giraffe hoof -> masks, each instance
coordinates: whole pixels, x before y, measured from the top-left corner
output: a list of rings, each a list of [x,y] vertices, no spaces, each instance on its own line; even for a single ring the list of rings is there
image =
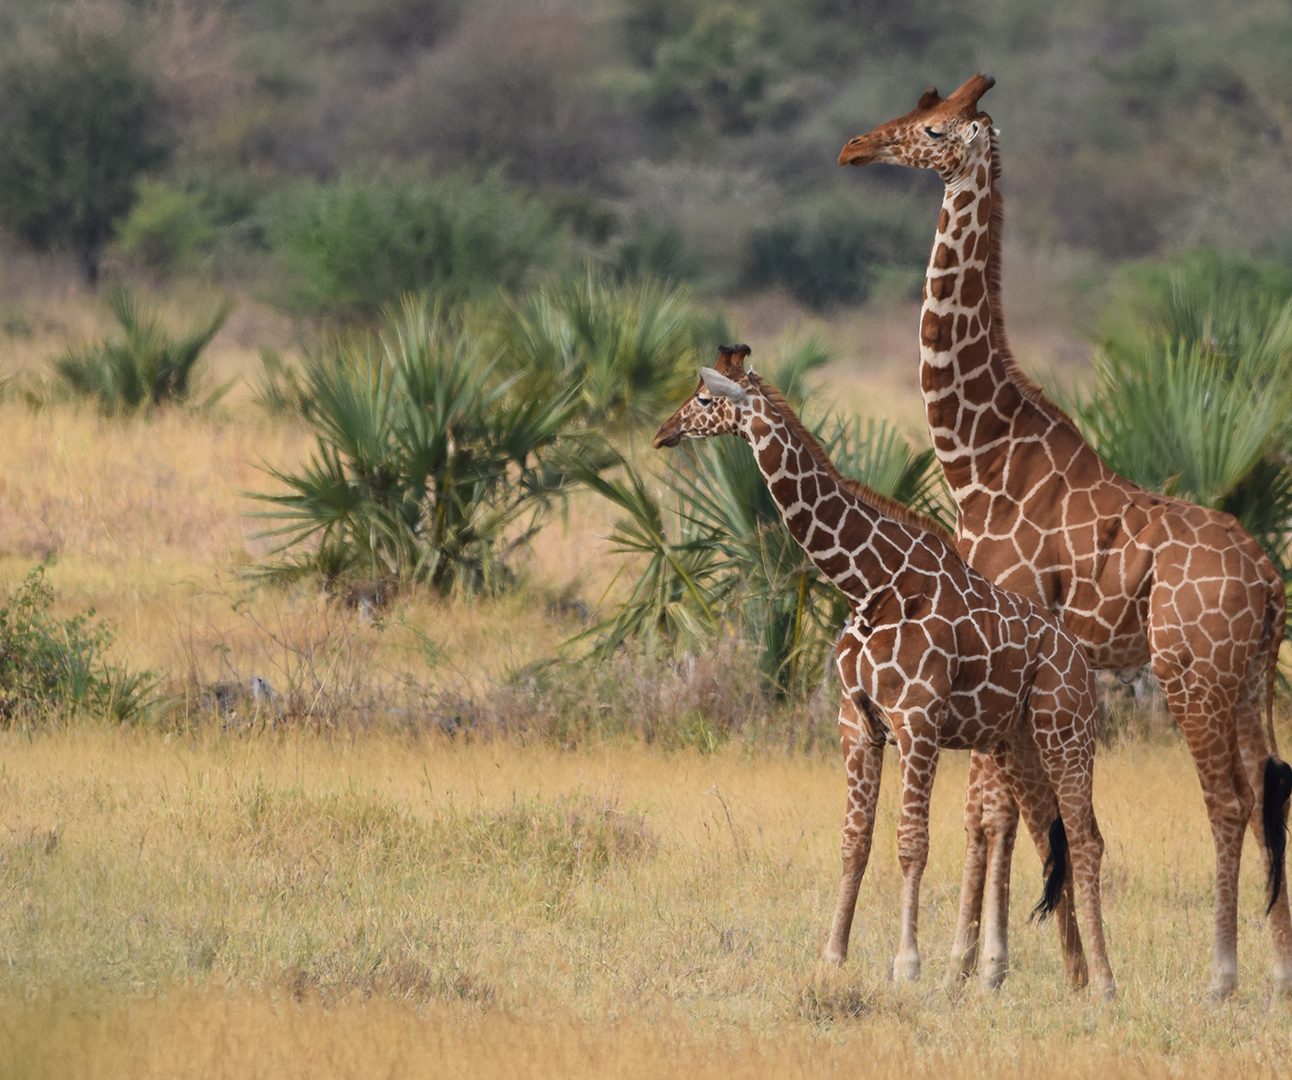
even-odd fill
[[[984,989],[991,991],[998,990],[1006,978],[1008,971],[1008,964],[1006,960],[994,958],[989,958],[985,964],[981,976],[981,983]]]
[[[919,957],[907,958],[898,957],[893,964],[893,981],[898,983],[916,981],[920,978],[921,970]]]
[[[1115,982],[1109,980],[1109,982],[1092,986],[1092,996],[1098,1001],[1110,1002],[1116,999],[1116,989]]]
[[[1237,979],[1235,974],[1229,973],[1219,973],[1214,975],[1208,990],[1208,996],[1214,1001],[1222,1001],[1228,999],[1233,993],[1236,987]]]

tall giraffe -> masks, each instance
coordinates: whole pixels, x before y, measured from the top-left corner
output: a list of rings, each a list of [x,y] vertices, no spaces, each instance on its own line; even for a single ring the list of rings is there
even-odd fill
[[[930,88],[914,110],[846,143],[839,164],[890,163],[937,170],[946,189],[926,278],[920,326],[920,375],[928,425],[958,509],[957,547],[973,566],[999,585],[1025,593],[1062,617],[1098,668],[1126,669],[1150,663],[1194,758],[1214,839],[1216,863],[1215,920],[1211,991],[1217,998],[1231,994],[1237,979],[1237,886],[1243,833],[1249,823],[1266,859],[1276,991],[1292,993],[1292,931],[1284,872],[1287,802],[1292,790],[1292,769],[1278,758],[1272,719],[1274,680],[1285,618],[1284,587],[1270,560],[1231,516],[1143,490],[1112,471],[1080,435],[1072,421],[1018,368],[1008,346],[1000,305],[1003,213],[997,133],[977,102],[995,81],[978,74],[944,100]],[[965,895],[956,939],[966,972],[973,967],[976,898]],[[992,762],[975,761],[980,798],[1005,804]],[[981,838],[972,805],[966,814],[971,859],[981,860]],[[966,866],[965,884],[981,887],[982,870]]]
[[[903,877],[900,944],[893,971],[896,979],[914,979],[920,972],[917,932],[919,886],[927,858],[929,800],[940,748],[974,748],[987,753],[1016,797],[1049,871],[1040,913],[1072,905],[1071,879],[1075,877],[1085,932],[1090,942],[1097,989],[1110,996],[1115,988],[1102,930],[1099,869],[1103,847],[1091,804],[1095,700],[1092,674],[1083,651],[1058,620],[1024,597],[998,589],[959,558],[951,537],[933,523],[841,475],[777,390],[744,366],[747,345],[721,349],[716,369],[701,369],[701,386],[656,433],[655,447],[675,446],[683,439],[736,434],[748,442],[787,527],[815,564],[846,595],[852,611],[834,655],[843,690],[839,724],[848,782],[839,893],[825,956],[836,963],[845,958],[859,886],[869,857],[885,741],[898,746],[902,787],[898,850]],[[988,957],[1001,976],[1005,970],[1007,942],[1002,938],[988,941]],[[1005,893],[1002,887],[989,893],[989,905]],[[1065,873],[1069,842],[1074,875]],[[1010,870],[993,862],[993,878]]]

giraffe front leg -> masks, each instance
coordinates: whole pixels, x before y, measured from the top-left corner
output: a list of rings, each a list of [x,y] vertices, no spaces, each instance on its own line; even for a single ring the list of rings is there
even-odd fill
[[[898,857],[903,877],[901,904],[901,928],[899,946],[893,965],[894,981],[912,981],[919,978],[921,967],[918,946],[919,890],[928,855],[928,817],[930,797],[938,758],[938,748],[932,726],[921,718],[916,724],[904,723],[896,730],[901,760],[902,784],[901,810],[898,828]]]
[[[867,865],[872,843],[875,813],[882,772],[884,745],[865,732],[851,703],[846,697],[840,712],[840,730],[843,743],[848,787],[847,803],[843,825],[842,870],[834,916],[823,957],[826,962],[841,966],[846,958],[859,888]]]
[[[949,988],[972,975],[978,967],[979,939],[982,904],[988,857],[986,832],[983,821],[984,772],[989,760],[980,753],[974,752],[970,754],[969,773],[964,812],[966,843],[956,930],[952,945],[946,983]]]
[[[1008,972],[1008,922],[1010,898],[1010,876],[1019,820],[1019,808],[1011,794],[1002,761],[993,758],[989,775],[984,777],[984,828],[987,844],[987,868],[983,909],[983,949],[984,955],[981,980],[984,987],[991,990],[999,989]]]

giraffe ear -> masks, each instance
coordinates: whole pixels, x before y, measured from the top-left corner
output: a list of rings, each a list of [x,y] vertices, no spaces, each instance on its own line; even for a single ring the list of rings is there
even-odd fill
[[[976,141],[983,129],[983,125],[977,120],[972,120],[966,127],[964,131],[964,142],[968,145]]]
[[[705,367],[700,369],[700,376],[705,387],[712,396],[726,398],[738,404],[748,399],[748,392],[739,384],[712,368]]]

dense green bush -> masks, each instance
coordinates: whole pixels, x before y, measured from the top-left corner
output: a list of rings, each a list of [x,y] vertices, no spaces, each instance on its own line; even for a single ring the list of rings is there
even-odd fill
[[[254,496],[271,507],[260,514],[281,544],[265,575],[279,580],[318,575],[328,582],[353,576],[383,583],[423,582],[438,591],[498,589],[514,579],[511,557],[534,535],[553,506],[575,482],[569,460],[595,474],[600,456],[590,441],[562,436],[577,410],[576,398],[567,386],[546,394],[518,394],[474,336],[465,335],[443,312],[408,299],[374,337],[338,342],[330,350],[309,358],[302,373],[316,445],[309,461],[296,471],[269,470],[287,491]]]
[[[90,399],[105,415],[132,412],[173,404],[208,407],[226,393],[229,384],[209,389],[203,368],[203,352],[224,324],[232,305],[223,302],[206,320],[181,336],[172,336],[157,315],[148,313],[130,291],[118,286],[109,292],[106,303],[120,326],[121,336],[68,350],[51,361],[57,387],[75,397]]]
[[[168,273],[194,269],[211,251],[218,235],[211,208],[202,193],[160,181],[145,181],[140,182],[137,201],[131,211],[117,226],[117,247],[127,261],[157,272]]]
[[[68,247],[76,253],[87,281],[97,282],[101,251],[113,235],[113,224],[134,205],[138,175],[164,161],[169,145],[163,121],[163,105],[149,76],[141,69],[124,34],[81,29],[69,24],[57,27],[40,49],[11,53],[0,67],[0,221],[30,242],[42,248]]]
[[[589,633],[598,638],[597,653],[607,657],[630,639],[641,639],[652,649],[691,651],[709,646],[732,627],[755,649],[769,691],[800,698],[820,685],[832,647],[847,612],[840,592],[816,569],[785,526],[748,444],[734,437],[709,440],[673,451],[663,479],[668,497],[662,502],[639,472],[621,459],[623,479],[587,475],[586,481],[624,513],[610,537],[619,551],[643,559],[641,572],[611,618]],[[940,476],[932,450],[914,451],[890,424],[826,414],[809,423],[841,471],[923,512],[941,515]],[[826,362],[826,353],[811,342],[787,358],[770,378],[790,395],[801,397],[804,375]]]
[[[641,56],[642,70],[624,84],[654,124],[674,135],[690,130],[709,135],[747,135],[761,124],[782,125],[797,114],[794,83],[772,44],[776,35],[757,5],[720,2],[688,6],[653,5],[661,22],[652,48]],[[629,17],[641,20],[648,5],[638,5]]]
[[[649,280],[620,285],[591,276],[541,289],[506,307],[498,314],[492,340],[509,371],[514,372],[525,393],[548,396],[566,389],[574,391],[582,418],[591,423],[650,422],[694,380],[700,355],[708,355],[718,335],[715,324],[697,311],[684,291]]]
[[[269,242],[290,275],[288,301],[313,311],[349,318],[368,318],[405,293],[423,293],[446,305],[521,285],[536,267],[548,264],[555,250],[556,228],[545,209],[495,178],[474,182],[459,179],[389,178],[365,179],[353,175],[333,183],[304,183],[267,201]]]
[[[1096,355],[1097,384],[1091,394],[1075,403],[1074,412],[1085,434],[1113,468],[1141,485],[1234,514],[1292,580],[1292,556],[1287,547],[1292,528],[1292,290],[1282,270],[1200,251],[1166,266],[1133,269],[1125,276],[1133,300],[1113,313]]]
[[[295,415],[307,419],[311,416],[314,401],[302,370],[297,366],[287,361],[275,350],[263,347],[260,352],[261,372],[252,389],[253,398],[258,406],[272,415]]]
[[[881,276],[897,273],[909,279],[909,289],[914,295],[927,254],[930,232],[928,211],[903,198],[863,196],[856,191],[841,191],[788,212],[768,224],[750,231],[743,275],[746,284],[753,287],[782,286],[805,305],[818,309],[865,300]]]
[[[633,218],[614,248],[611,267],[617,279],[628,281],[650,278],[663,281],[684,282],[695,278],[699,271],[698,261],[688,247],[682,231],[675,223],[658,221],[646,216]]]
[[[44,567],[38,567],[0,598],[0,708],[0,726],[64,717],[77,712],[124,722],[138,719],[146,711],[153,685],[149,674],[132,672],[107,660],[105,654],[112,642],[112,633],[89,612],[66,618],[54,617],[48,610],[54,600],[54,591],[45,578]]]

